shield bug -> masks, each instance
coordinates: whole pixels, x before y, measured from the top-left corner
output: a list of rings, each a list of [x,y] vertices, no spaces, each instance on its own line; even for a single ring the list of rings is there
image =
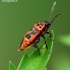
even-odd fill
[[[24,35],[22,40],[19,46],[18,50],[24,50],[28,48],[29,48],[30,45],[33,45],[33,47],[37,48],[39,52],[40,55],[40,50],[37,44],[40,40],[40,38],[41,36],[44,40],[44,42],[48,51],[49,51],[46,41],[44,34],[49,34],[50,35],[49,27],[50,27],[52,23],[59,14],[60,16],[60,13],[59,13],[54,17],[52,21],[50,21],[52,16],[52,14],[54,10],[54,8],[56,4],[56,3],[55,1],[52,7],[49,19],[49,21],[42,21],[38,22],[35,24],[34,24],[33,28],[32,28]]]

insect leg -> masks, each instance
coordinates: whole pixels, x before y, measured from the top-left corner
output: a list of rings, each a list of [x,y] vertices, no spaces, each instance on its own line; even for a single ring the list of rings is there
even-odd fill
[[[40,40],[40,38],[37,39],[39,40],[33,43],[33,47],[37,48],[39,53],[40,56],[40,49],[37,45],[37,44]]]
[[[34,42],[34,44],[37,44],[40,40],[40,38],[38,38],[37,41]]]
[[[33,44],[33,47],[37,48],[39,53],[40,56],[40,48],[35,44]]]
[[[45,33],[48,34],[49,34],[49,38],[54,41],[55,40],[51,37],[51,33],[48,29],[48,32],[46,29]]]
[[[45,37],[43,36],[45,35],[40,35],[43,37],[45,45],[46,45],[47,50],[51,53],[51,52],[48,47],[46,41]]]
[[[43,39],[47,49],[48,51],[48,48],[45,37],[43,36],[45,35],[41,35],[41,36]]]
[[[47,34],[49,34],[49,38],[54,41],[54,40],[51,35],[51,32],[48,30],[47,32],[47,28],[42,35],[44,36],[45,32]]]

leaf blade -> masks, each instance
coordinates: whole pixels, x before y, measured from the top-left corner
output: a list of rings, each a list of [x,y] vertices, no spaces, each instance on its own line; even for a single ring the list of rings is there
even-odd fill
[[[21,63],[25,62],[24,63],[25,64],[17,66],[20,67],[16,70],[44,70],[46,65],[47,64],[49,59],[51,55],[46,49],[45,44],[44,45],[40,47],[41,54],[40,57],[37,50],[35,50],[28,58],[27,56],[26,61],[24,61],[25,59],[22,58],[26,57],[25,56],[21,58],[23,59],[23,60],[20,60],[24,62]],[[50,50],[52,51],[53,41],[48,37],[47,41],[47,45],[48,45]],[[51,38],[54,38],[54,34],[52,30],[51,34]]]
[[[10,62],[12,61],[9,61],[9,70],[17,70],[15,66]]]
[[[20,69],[24,66],[23,65],[25,66],[27,64],[24,64],[28,58],[28,56],[26,52],[25,52],[18,66],[17,70],[22,70]]]

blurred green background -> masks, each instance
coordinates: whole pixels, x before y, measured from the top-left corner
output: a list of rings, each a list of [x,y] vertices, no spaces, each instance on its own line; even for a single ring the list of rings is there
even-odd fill
[[[23,1],[19,0],[17,1],[19,2],[13,3],[4,3],[0,0],[0,70],[8,70],[9,62],[9,61],[13,61],[11,62],[17,67],[19,63],[21,58],[23,55],[24,51],[20,52],[17,51],[18,47],[19,44],[23,36],[34,24],[35,23],[39,21],[41,21],[48,20],[49,18],[51,8],[55,0],[21,0]],[[54,30],[55,38],[53,49],[53,52],[47,66],[47,70],[70,70],[70,47],[69,47],[65,45],[64,45],[58,41],[58,39],[59,35],[63,35],[68,34],[70,33],[70,0],[56,0],[57,4],[56,4],[54,12],[52,18],[58,13],[62,13],[61,16],[58,17],[53,23],[50,29],[51,30],[53,29]],[[32,47],[27,50],[27,53],[31,53],[31,52],[36,49]]]

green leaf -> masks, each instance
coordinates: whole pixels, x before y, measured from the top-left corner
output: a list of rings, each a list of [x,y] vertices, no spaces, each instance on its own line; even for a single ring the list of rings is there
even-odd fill
[[[62,36],[61,37],[60,35],[58,40],[65,45],[70,46],[70,34]]]
[[[9,70],[17,70],[15,66],[10,62],[12,61],[9,61]]]
[[[45,68],[47,64],[51,54],[49,51],[48,52],[44,43],[40,48],[41,55],[39,55],[38,50],[36,50],[31,54],[28,56],[27,56],[26,51],[22,58],[18,66],[17,70],[45,70]],[[46,41],[47,41],[47,44],[50,51],[52,51],[53,41],[52,38],[53,40],[54,39],[54,35],[52,30],[51,35],[51,36],[52,39],[49,38],[49,36]]]

